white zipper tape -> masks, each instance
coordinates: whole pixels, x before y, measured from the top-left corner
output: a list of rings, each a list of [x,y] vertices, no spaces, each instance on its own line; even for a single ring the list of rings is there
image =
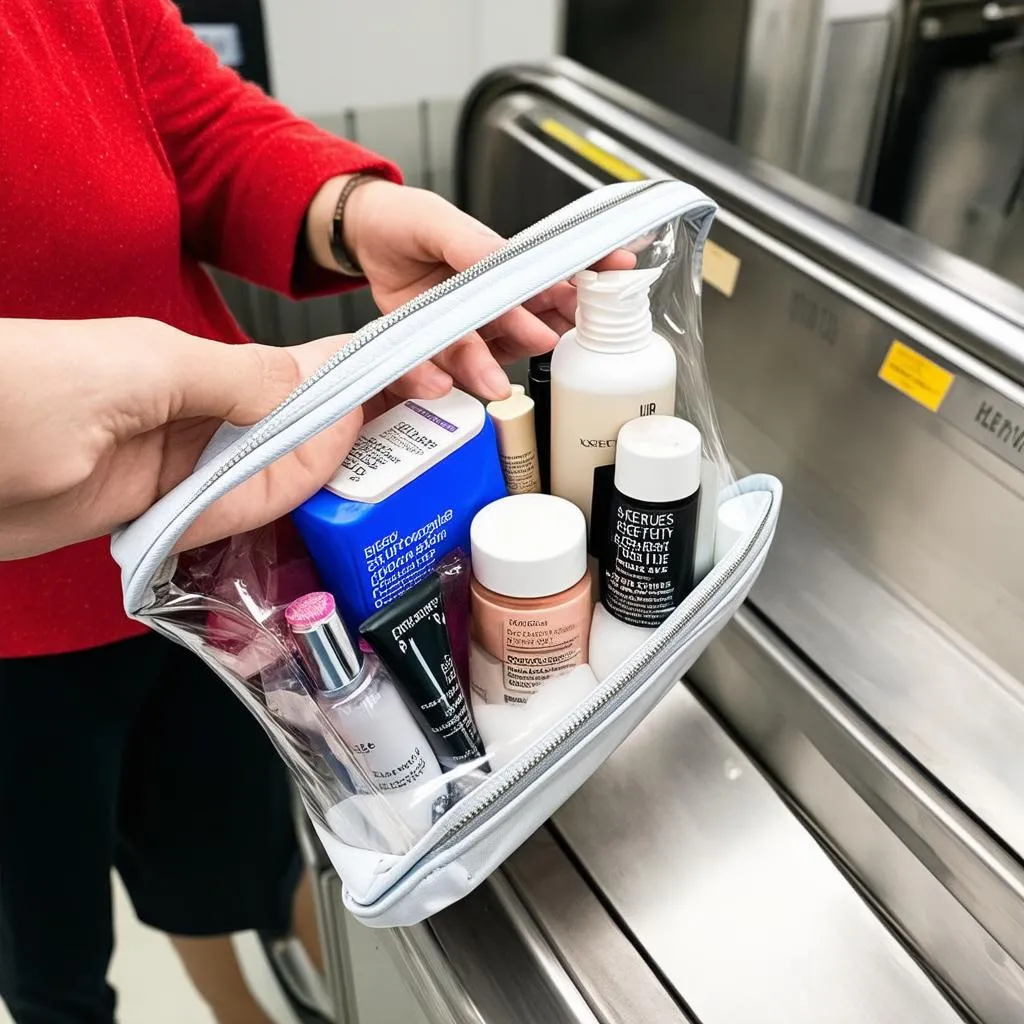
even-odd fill
[[[586,266],[613,249],[679,216],[691,216],[699,222],[698,238],[702,241],[715,211],[714,203],[693,187],[668,179],[613,186],[594,192],[513,239],[505,250],[482,262],[483,272],[468,271],[358,333],[339,357],[303,385],[273,413],[226,446],[133,523],[115,535],[111,550],[121,566],[126,610],[135,615],[149,603],[152,579],[178,539],[204,510],[235,487],[333,423],[406,372],[472,330]]]

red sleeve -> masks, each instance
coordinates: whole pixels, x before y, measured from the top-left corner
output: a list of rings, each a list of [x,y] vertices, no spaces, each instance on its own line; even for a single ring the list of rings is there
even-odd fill
[[[178,186],[184,243],[197,258],[266,287],[297,297],[342,289],[348,280],[316,266],[307,253],[302,235],[307,208],[320,186],[332,176],[372,169],[398,182],[401,175],[395,166],[372,153],[321,130],[297,116],[219,62],[215,54],[184,23],[172,0],[127,0],[124,4],[147,105]]]

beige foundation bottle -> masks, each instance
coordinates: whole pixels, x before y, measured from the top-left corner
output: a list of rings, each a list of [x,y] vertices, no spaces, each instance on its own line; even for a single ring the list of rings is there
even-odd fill
[[[587,565],[586,525],[582,512],[571,503],[549,495],[525,494],[504,498],[485,507],[475,516],[471,528],[472,579],[470,588],[473,640],[478,649],[477,672],[471,667],[471,682],[478,696],[490,703],[525,704],[537,689],[587,662],[592,605],[590,576]]]

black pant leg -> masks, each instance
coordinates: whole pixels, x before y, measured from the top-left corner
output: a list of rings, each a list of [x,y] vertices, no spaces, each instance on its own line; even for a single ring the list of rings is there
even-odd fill
[[[26,659],[0,660],[0,992],[17,1024],[113,1024],[115,995],[105,980],[113,946],[110,876],[116,841],[116,816],[124,746],[153,680],[147,677],[153,638],[146,637],[82,653]]]
[[[301,864],[292,811],[292,795],[287,770],[257,721],[228,687],[192,653],[159,636],[160,657],[157,681],[136,721],[125,752],[116,862],[140,920],[168,933],[191,936],[212,936],[247,930],[287,933]]]

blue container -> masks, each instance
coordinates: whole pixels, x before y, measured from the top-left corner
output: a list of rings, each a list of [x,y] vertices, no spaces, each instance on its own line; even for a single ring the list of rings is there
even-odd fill
[[[333,593],[341,615],[352,630],[425,577],[455,547],[469,552],[469,528],[474,515],[485,505],[507,495],[492,424],[481,402],[455,389],[442,399],[406,401],[365,425],[334,479],[292,514],[326,587]]]

